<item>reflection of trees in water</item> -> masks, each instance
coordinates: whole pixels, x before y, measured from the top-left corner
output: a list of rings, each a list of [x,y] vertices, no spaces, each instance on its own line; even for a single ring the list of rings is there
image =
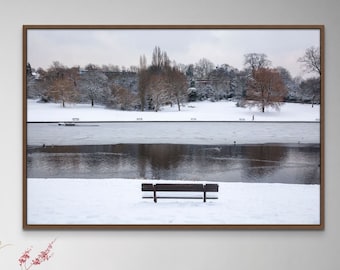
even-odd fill
[[[240,152],[243,159],[243,164],[244,172],[248,178],[253,179],[257,181],[259,177],[263,177],[272,173],[279,169],[282,163],[287,156],[287,147],[284,147],[276,145],[253,145],[255,146],[240,147]]]
[[[149,177],[159,179],[167,176],[175,169],[182,160],[188,147],[187,145],[157,144],[119,144],[115,145],[87,145],[65,146],[50,146],[28,149],[27,163],[30,168],[41,167],[48,168],[47,174],[51,177],[65,177],[76,174],[83,177],[87,173],[94,173],[110,175],[122,175],[121,170],[129,170],[129,172],[137,170],[137,175],[125,175],[125,177],[138,177],[145,178]],[[43,162],[45,166],[39,166],[38,162]],[[37,155],[42,155],[44,156],[36,159]]]
[[[296,169],[296,174],[298,178],[304,179],[304,184],[320,184],[321,176],[320,164],[321,164],[320,145],[310,145],[303,147],[294,147],[288,149],[288,154],[290,158],[289,162],[295,165]]]
[[[112,146],[106,145],[82,145],[60,146],[55,146],[51,146],[35,147],[29,150],[27,157],[32,165],[28,167],[28,173],[32,171],[33,176],[40,177],[87,177],[97,171],[104,166],[108,168],[112,166],[112,160],[103,156],[103,153],[110,153],[112,150]]]
[[[281,182],[288,183],[311,184],[320,184],[320,149],[319,145],[298,146],[298,147],[283,145],[255,145],[253,146],[241,146],[240,148],[242,159],[242,172],[248,180],[246,181],[261,182],[267,176],[266,182]]]
[[[156,144],[152,144],[148,145],[144,144],[140,144],[138,147],[138,153],[137,160],[139,175],[142,178],[147,178],[147,166],[150,165],[151,173],[151,177],[155,179],[166,179],[167,175],[171,174],[171,171],[176,168],[180,164],[183,159],[187,147],[186,145]]]
[[[233,145],[214,145],[210,146],[206,145],[204,146],[196,146],[192,147],[193,149],[192,153],[190,153],[194,162],[200,166],[197,166],[203,170],[221,170],[222,167],[224,172],[238,163],[237,156],[237,146]]]
[[[142,178],[167,179],[186,179],[210,181],[280,182],[287,183],[314,184],[320,183],[320,145],[236,145],[191,145],[169,144],[120,144],[116,145],[60,146],[32,147],[28,149],[27,160],[27,177],[66,177],[105,178],[109,177],[120,178]]]
[[[304,184],[320,184],[321,177],[321,173],[319,165],[317,165],[304,169],[300,169],[301,173],[303,174]],[[318,176],[318,178],[315,177]]]

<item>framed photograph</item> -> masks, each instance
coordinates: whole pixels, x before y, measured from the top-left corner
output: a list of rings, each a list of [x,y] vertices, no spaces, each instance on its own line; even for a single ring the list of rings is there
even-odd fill
[[[324,25],[90,25],[23,25],[23,229],[285,229],[324,229]]]

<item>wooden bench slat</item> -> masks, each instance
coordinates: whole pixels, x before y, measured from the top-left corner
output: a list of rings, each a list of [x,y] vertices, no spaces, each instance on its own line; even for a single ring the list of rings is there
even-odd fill
[[[142,184],[142,191],[153,191],[154,189],[153,184],[143,183]]]
[[[189,191],[194,192],[203,192],[204,190],[203,184],[157,184],[156,183],[155,188],[157,191],[168,191],[185,192]]]
[[[205,184],[205,191],[208,192],[218,192],[218,184]]]

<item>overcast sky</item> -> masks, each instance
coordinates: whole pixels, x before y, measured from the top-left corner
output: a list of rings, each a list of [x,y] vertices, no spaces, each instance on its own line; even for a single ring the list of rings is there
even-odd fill
[[[140,56],[145,54],[150,65],[152,52],[155,46],[159,46],[162,51],[166,51],[170,60],[174,60],[178,63],[187,64],[196,63],[202,58],[207,58],[216,65],[227,64],[239,69],[244,69],[244,55],[248,53],[264,53],[272,63],[273,67],[282,66],[288,69],[293,76],[303,75],[300,63],[296,62],[298,58],[304,55],[305,49],[312,46],[319,47],[320,41],[320,33],[319,29],[303,30],[248,30],[244,29],[198,30],[183,29],[179,30],[125,30],[121,29],[101,30],[80,29],[56,30],[29,29],[27,33],[27,59],[33,68],[41,67],[46,69],[56,60],[69,67],[76,66],[83,67],[90,63],[98,65],[115,65],[129,67],[133,65],[138,67]]]

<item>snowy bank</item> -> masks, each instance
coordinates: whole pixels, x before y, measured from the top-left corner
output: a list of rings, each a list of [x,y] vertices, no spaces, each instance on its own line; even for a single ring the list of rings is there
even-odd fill
[[[248,224],[265,224],[270,225],[281,224],[302,225],[300,224],[316,225],[320,224],[320,185],[271,184],[245,183],[219,183],[218,199],[204,203],[200,200],[160,200],[156,205],[151,199],[142,199],[141,182],[151,183],[155,181],[149,180],[107,179],[43,179],[29,178],[28,183],[27,195],[28,199],[28,224],[121,224]]]
[[[72,121],[72,119],[79,119],[79,121],[254,121],[309,121],[314,122],[320,120],[320,106],[307,104],[287,103],[280,107],[280,111],[276,111],[270,108],[266,109],[265,113],[260,112],[255,108],[242,108],[236,106],[236,102],[228,101],[212,102],[208,101],[188,103],[181,107],[181,111],[177,111],[177,106],[170,106],[162,107],[159,112],[149,111],[125,111],[109,109],[97,105],[93,107],[89,104],[75,104],[77,105],[68,104],[64,109],[61,104],[51,103],[39,103],[35,100],[28,99],[27,102],[27,122],[53,122]]]

